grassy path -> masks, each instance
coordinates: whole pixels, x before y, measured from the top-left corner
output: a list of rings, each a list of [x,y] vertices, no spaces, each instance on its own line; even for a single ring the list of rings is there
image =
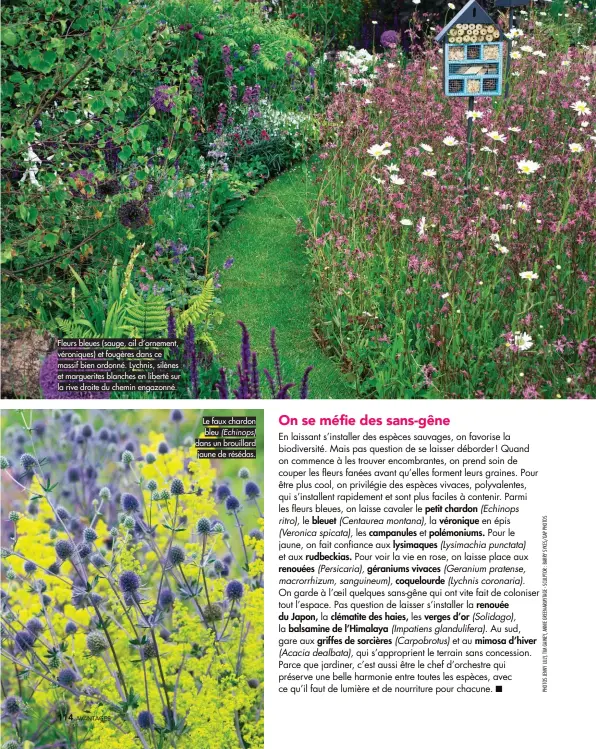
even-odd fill
[[[310,398],[349,398],[353,396],[338,366],[327,357],[316,344],[311,333],[311,289],[303,237],[296,235],[296,220],[306,216],[308,191],[311,184],[305,168],[301,165],[276,178],[249,200],[237,217],[225,228],[213,248],[211,267],[221,269],[227,258],[234,257],[234,264],[230,269],[222,271],[222,287],[220,291],[225,318],[217,333],[220,357],[225,366],[234,366],[239,359],[240,329],[236,321],[241,320],[247,325],[254,350],[258,353],[261,365],[271,369],[273,363],[269,347],[270,329],[275,326],[285,380],[299,384],[305,368],[311,364],[314,368],[310,377]]]

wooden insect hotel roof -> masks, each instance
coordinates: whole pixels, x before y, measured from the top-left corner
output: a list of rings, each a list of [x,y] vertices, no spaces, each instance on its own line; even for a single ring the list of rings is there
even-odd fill
[[[476,0],[470,0],[440,32],[435,38],[437,42],[441,41],[445,35],[452,28],[458,24],[489,24],[498,28],[498,26],[489,15]]]

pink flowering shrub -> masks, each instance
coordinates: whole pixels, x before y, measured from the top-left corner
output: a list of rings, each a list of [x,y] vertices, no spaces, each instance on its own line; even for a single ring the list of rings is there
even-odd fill
[[[377,87],[362,93],[345,90],[335,96],[328,110],[318,171],[319,196],[311,214],[310,249],[315,286],[315,333],[351,374],[360,397],[535,398],[588,398],[596,393],[595,269],[596,227],[596,98],[595,94],[596,46],[572,48],[565,54],[557,52],[541,30],[537,36],[524,35],[515,42],[510,98],[476,98],[470,186],[466,196],[466,154],[467,98],[446,98],[442,92],[442,55],[436,45],[419,51],[404,71],[390,65],[380,67]]]

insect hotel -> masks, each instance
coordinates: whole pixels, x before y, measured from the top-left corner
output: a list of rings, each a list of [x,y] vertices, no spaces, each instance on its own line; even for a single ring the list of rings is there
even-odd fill
[[[441,31],[436,38],[436,42],[442,42],[444,54],[444,92],[446,96],[496,96],[501,94],[503,78],[503,32],[476,0],[470,0]]]

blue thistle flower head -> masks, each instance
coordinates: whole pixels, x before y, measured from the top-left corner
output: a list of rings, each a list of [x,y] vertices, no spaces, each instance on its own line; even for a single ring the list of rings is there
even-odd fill
[[[27,630],[28,629],[23,629],[16,633],[15,638],[15,644],[20,651],[25,653],[33,649],[35,642],[35,638],[32,633]]]
[[[185,550],[180,546],[176,545],[172,545],[169,551],[168,556],[169,563],[173,566],[177,566],[183,563],[185,559],[186,555]]]
[[[226,484],[222,484],[216,488],[216,498],[219,502],[223,502],[223,501],[232,494],[229,488]]]
[[[86,559],[91,554],[92,550],[91,546],[85,542],[82,542],[77,545],[76,550],[78,555],[81,560]]]
[[[259,688],[258,687],[260,683],[258,679],[252,678],[247,680],[247,685],[253,689]]]
[[[221,573],[224,567],[223,561],[219,560],[215,560],[213,564],[213,568],[217,573]]]
[[[55,512],[56,514],[59,519],[63,521],[70,519],[70,514],[68,510],[64,507],[62,506],[57,506]]]
[[[233,602],[238,601],[243,597],[244,593],[244,586],[241,582],[236,580],[231,580],[226,587],[226,596],[229,601]]]
[[[25,562],[24,567],[24,571],[28,574],[30,574],[34,573],[37,569],[37,565],[33,562],[29,560]]]
[[[171,413],[170,417],[173,422],[175,423],[179,423],[183,421],[184,417],[182,411],[178,409],[174,409]]]
[[[35,434],[39,437],[43,437],[46,431],[46,426],[45,422],[41,421],[36,421],[33,425],[32,429]]]
[[[66,539],[61,539],[56,542],[55,546],[55,550],[58,557],[63,561],[69,559],[73,554],[75,550],[74,546],[70,540]]]
[[[150,730],[154,723],[154,718],[151,712],[147,710],[144,710],[138,713],[137,719],[139,727],[143,730]]]
[[[65,629],[65,633],[68,635],[74,635],[77,631],[78,630],[77,626],[74,622],[70,621],[66,624]]]
[[[182,480],[176,478],[171,482],[170,489],[171,494],[175,496],[179,496],[185,493],[184,485]]]
[[[239,500],[235,497],[231,495],[227,497],[225,504],[226,504],[226,509],[231,512],[235,512],[240,508],[240,504]]]
[[[147,482],[147,490],[153,492],[157,489],[158,485],[156,481],[152,479]]]
[[[154,454],[150,452],[145,455],[145,460],[147,464],[152,464],[155,462],[156,458]]]
[[[160,592],[159,599],[159,605],[163,608],[167,608],[171,606],[174,602],[175,598],[173,592],[169,588],[165,588]]]
[[[74,466],[70,466],[67,471],[67,479],[69,483],[78,483],[81,479],[81,473],[78,467]]]
[[[125,465],[130,465],[133,461],[134,463],[134,457],[133,453],[129,450],[124,450],[121,456],[121,462]]]
[[[18,715],[22,712],[23,708],[23,704],[20,698],[15,696],[9,696],[3,701],[2,706],[3,712],[7,715],[12,717]]]
[[[77,676],[75,672],[70,668],[64,668],[58,673],[57,678],[58,683],[62,686],[67,688],[72,687],[77,680]]]
[[[197,521],[197,533],[201,536],[205,536],[210,534],[212,529],[211,522],[206,518],[202,518]]]
[[[86,542],[93,543],[98,537],[98,535],[94,528],[88,527],[83,530],[83,536]]]
[[[108,562],[105,559],[102,554],[98,553],[94,553],[90,558],[90,562],[98,569],[102,567],[107,566]]]
[[[37,464],[37,460],[34,456],[30,454],[25,452],[26,453],[22,453],[19,459],[21,467],[25,471],[29,471],[34,468]]]
[[[139,589],[141,581],[138,575],[132,571],[123,571],[119,578],[119,586],[122,592],[126,594],[133,594]]]
[[[26,625],[26,629],[34,635],[34,637],[38,637],[41,632],[43,631],[44,627],[43,623],[37,617],[33,617],[27,621]]]
[[[86,424],[82,426],[81,432],[82,436],[86,439],[90,439],[93,436],[94,432],[93,428],[90,424]]]
[[[263,538],[263,533],[258,529],[254,529],[249,532],[249,537],[255,540],[262,540]]]
[[[4,456],[0,456],[0,469],[5,469],[9,468],[11,464],[9,459]]]
[[[140,508],[140,504],[138,499],[134,495],[127,493],[123,493],[121,497],[121,505],[124,511],[128,513],[133,513],[138,512]]]
[[[107,487],[102,487],[99,492],[99,499],[105,502],[110,500],[111,496],[111,490]]]
[[[169,447],[167,443],[168,442],[163,441],[159,444],[158,449],[158,453],[162,455],[167,454],[169,451]]]
[[[47,568],[50,574],[57,575],[59,575],[60,571],[60,564],[57,562],[53,562]]]
[[[109,430],[105,427],[101,428],[98,434],[98,439],[103,442],[108,442],[110,438],[110,434]]]
[[[98,630],[93,630],[86,636],[86,645],[91,655],[95,656],[99,655],[109,647],[108,643],[104,634]]]
[[[260,495],[260,489],[257,483],[253,481],[247,481],[245,487],[245,492],[246,496],[250,499],[257,499]]]
[[[244,467],[239,470],[238,475],[239,478],[244,480],[250,478],[250,472],[248,468]]]

